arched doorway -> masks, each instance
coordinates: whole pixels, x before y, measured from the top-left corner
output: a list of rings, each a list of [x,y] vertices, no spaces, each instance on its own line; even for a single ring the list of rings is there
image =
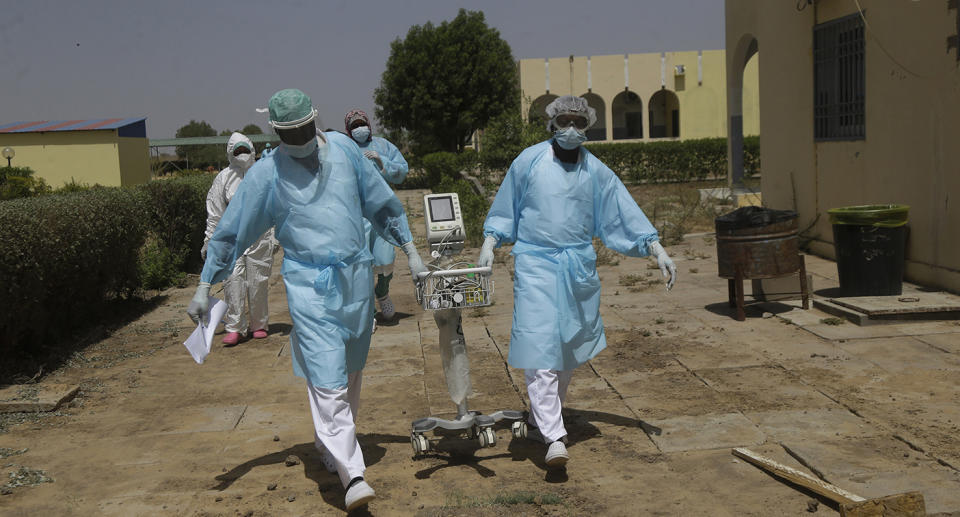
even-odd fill
[[[643,126],[642,122],[643,106],[642,100],[635,92],[629,91],[620,92],[613,100],[612,107],[613,140],[626,139],[638,139],[643,138]]]
[[[661,89],[652,95],[648,104],[650,138],[680,137],[680,124],[679,101],[675,93],[669,90]]]
[[[549,94],[543,94],[532,102],[528,111],[528,121],[541,120],[545,126],[547,119],[548,121],[545,111],[547,105],[558,97],[557,95]]]
[[[728,134],[728,182],[732,188],[743,188],[744,164],[743,148],[744,128],[743,112],[744,108],[744,93],[743,89],[744,73],[747,64],[758,51],[758,43],[756,38],[751,35],[747,34],[742,36],[734,50],[733,59],[728,61],[727,80]]]
[[[597,122],[586,131],[586,135],[589,141],[606,140],[605,102],[599,95],[592,93],[587,93],[581,96],[587,101],[588,105],[596,110]]]

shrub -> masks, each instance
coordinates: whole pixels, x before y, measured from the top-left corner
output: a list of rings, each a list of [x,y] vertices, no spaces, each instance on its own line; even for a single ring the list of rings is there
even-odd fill
[[[28,167],[0,167],[0,200],[8,200],[39,196],[50,192],[51,190],[44,179],[34,176],[34,171]]]
[[[82,192],[0,202],[0,245],[5,251],[0,257],[0,321],[0,355],[12,351],[14,345],[24,349],[64,335],[78,325],[101,317],[108,297],[129,295],[139,286],[138,251],[146,238],[142,215],[142,198],[135,190],[101,187]]]
[[[422,161],[424,170],[427,178],[427,184],[432,187],[441,183],[446,179],[460,179],[459,173],[461,169],[461,159],[456,153],[446,152],[435,152],[424,156]]]
[[[172,258],[180,264],[183,271],[197,271],[202,265],[200,254],[206,228],[206,196],[215,176],[207,174],[201,174],[166,180],[152,181],[139,187],[145,195],[144,208],[150,233],[159,245],[166,248]]]
[[[82,192],[90,189],[94,187],[86,183],[77,181],[75,178],[71,177],[71,180],[63,185],[63,186],[53,190],[53,194],[63,194],[77,192]]]
[[[146,243],[140,250],[139,254],[138,269],[142,289],[162,289],[182,282],[186,275],[182,272],[183,256],[177,255],[154,238],[149,238]]]
[[[727,173],[727,138],[707,138],[676,141],[620,143],[599,143],[589,144],[589,150],[599,159],[607,165],[625,181],[642,182],[671,182],[712,179],[725,177]],[[745,138],[744,147],[744,168],[747,175],[759,173],[759,137],[754,136]]]

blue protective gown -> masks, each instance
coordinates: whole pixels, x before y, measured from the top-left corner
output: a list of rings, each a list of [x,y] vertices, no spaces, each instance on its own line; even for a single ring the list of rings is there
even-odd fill
[[[266,152],[247,173],[211,238],[201,280],[213,284],[229,276],[236,258],[256,239],[273,225],[276,238],[284,249],[283,274],[293,329],[291,333],[291,351],[294,373],[317,387],[332,389],[347,386],[347,374],[363,369],[369,347],[373,317],[371,256],[364,233],[363,219],[371,221],[375,231],[393,245],[399,246],[412,240],[403,206],[373,165],[350,138],[337,132],[325,132],[327,143],[318,148],[314,171],[293,159],[282,148]]]
[[[647,244],[658,239],[657,232],[617,176],[585,148],[581,147],[578,164],[565,164],[555,157],[549,140],[527,148],[514,160],[501,185],[484,224],[484,235],[495,235],[500,243],[515,242],[514,312],[508,363],[515,368],[570,370],[592,358],[606,346],[603,324],[599,314],[600,286],[592,237],[599,237],[607,247],[629,256],[642,257],[648,254]]]
[[[392,184],[401,184],[408,174],[408,164],[396,146],[384,138],[373,137],[368,141],[359,145],[361,151],[373,150],[378,153],[383,163],[383,168],[380,173],[386,181]],[[372,226],[367,225],[366,231],[370,249],[374,259],[374,267],[392,265],[395,259],[395,247],[372,231]]]

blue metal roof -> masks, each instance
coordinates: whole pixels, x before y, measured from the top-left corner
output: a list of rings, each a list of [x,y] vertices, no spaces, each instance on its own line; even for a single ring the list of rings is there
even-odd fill
[[[145,121],[146,117],[137,118],[120,118],[77,120],[49,121],[17,122],[0,125],[0,133],[29,133],[55,131],[72,131],[117,129]]]

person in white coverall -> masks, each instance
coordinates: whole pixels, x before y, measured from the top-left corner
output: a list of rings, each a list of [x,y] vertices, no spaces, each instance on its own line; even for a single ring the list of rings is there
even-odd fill
[[[268,282],[271,272],[275,240],[272,227],[252,244],[236,262],[231,275],[224,282],[224,294],[227,310],[224,316],[225,336],[222,342],[229,347],[235,345],[253,328],[253,339],[267,338],[268,332]],[[254,147],[249,138],[235,131],[227,143],[227,154],[229,165],[217,175],[207,195],[206,204],[208,214],[204,242],[201,254],[205,260],[208,244],[229,203],[242,182],[247,171],[255,162]]]

